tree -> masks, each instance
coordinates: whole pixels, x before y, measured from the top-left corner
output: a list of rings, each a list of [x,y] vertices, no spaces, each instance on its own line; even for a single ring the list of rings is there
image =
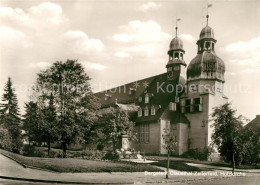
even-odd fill
[[[236,116],[236,110],[232,109],[230,102],[225,104],[214,108],[212,115],[212,120],[210,121],[213,121],[214,132],[212,136],[212,140],[213,142],[217,147],[219,151],[221,156],[227,161],[232,162],[233,174],[234,172],[236,163],[241,163],[242,159],[243,141],[241,135],[243,128],[244,121],[246,120],[243,116],[239,115],[240,116]]]
[[[101,115],[99,122],[99,129],[97,129],[98,134],[99,138],[99,143],[105,144],[109,146],[112,146],[112,150],[114,151],[119,148],[119,144],[120,138],[123,135],[127,135],[129,139],[134,140],[136,139],[135,130],[135,123],[129,120],[129,116],[127,112],[125,110],[121,110],[118,106],[117,108],[110,107],[110,108],[106,110],[107,111]]]
[[[0,125],[0,148],[6,149],[7,150],[11,150],[11,139],[9,135],[8,130],[3,126],[5,125]]]
[[[53,106],[55,107],[55,111],[57,115],[57,122],[58,134],[62,145],[63,151],[63,156],[66,157],[67,145],[71,143],[80,142],[84,142],[87,134],[97,118],[96,113],[99,106],[97,99],[93,94],[91,88],[89,84],[90,79],[88,75],[86,74],[82,65],[75,60],[68,60],[65,62],[56,62],[49,68],[39,74],[37,80],[33,98],[35,99],[40,107],[43,107],[48,104],[52,93],[53,99]]]
[[[47,142],[48,152],[48,156],[50,155],[50,151],[51,143],[58,139],[58,129],[56,112],[54,104],[53,96],[51,93],[48,106],[42,110],[43,116],[42,124],[40,125],[42,132],[42,140],[46,142]]]
[[[12,82],[10,77],[9,77],[4,89],[4,93],[2,97],[2,104],[0,104],[0,112],[1,122],[8,131],[11,141],[11,143],[10,150],[16,153],[19,153],[20,149],[22,145],[21,134],[20,117],[18,103],[17,96],[16,96],[14,88],[12,86]]]
[[[167,169],[166,178],[168,178],[169,174],[169,170],[170,158],[170,154],[175,151],[177,145],[176,138],[173,134],[171,130],[169,128],[165,128],[164,130],[163,139],[164,143],[163,147],[167,150]]]
[[[260,138],[259,133],[254,130],[250,127],[244,127],[241,133],[241,141],[243,141],[242,146],[241,144],[242,149],[241,150],[243,159],[242,163],[252,165],[257,165],[259,159],[260,149]]]
[[[25,113],[23,116],[23,121],[22,119],[23,125],[23,129],[25,132],[24,136],[28,138],[29,144],[30,145],[32,141],[37,141],[38,137],[40,133],[37,128],[37,124],[39,123],[40,119],[37,103],[31,101],[27,103],[25,103]]]

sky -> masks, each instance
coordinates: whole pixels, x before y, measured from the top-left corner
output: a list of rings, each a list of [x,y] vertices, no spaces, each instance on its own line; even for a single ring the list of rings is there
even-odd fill
[[[166,72],[165,66],[168,61],[167,51],[171,40],[175,34],[174,30],[176,17],[182,19],[178,23],[178,36],[183,40],[185,52],[184,58],[187,65],[196,56],[197,50],[196,40],[198,40],[200,31],[205,25],[205,19],[207,3],[214,5],[208,9],[209,15],[209,26],[213,28],[217,42],[215,47],[216,53],[225,63],[226,68],[225,77],[226,94],[239,113],[252,120],[260,111],[260,0],[231,0],[227,1],[221,0],[210,1],[184,0],[162,0],[158,1],[132,0],[70,0],[50,1],[32,0],[28,1],[18,0],[12,1],[0,0],[0,94],[1,96],[8,77],[12,78],[22,113],[25,102],[29,100],[30,88],[36,81],[37,73],[49,67],[52,63],[69,59],[77,59],[84,67],[87,73],[91,78],[91,86],[95,92]]]

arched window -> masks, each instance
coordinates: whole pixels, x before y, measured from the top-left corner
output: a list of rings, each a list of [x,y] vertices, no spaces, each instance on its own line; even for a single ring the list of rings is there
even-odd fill
[[[183,59],[183,53],[180,53],[181,59]]]
[[[149,114],[149,110],[147,106],[144,111],[144,116],[148,116]]]
[[[151,115],[155,115],[155,107],[153,105],[151,108]]]
[[[203,49],[203,43],[201,43],[200,46],[200,51],[204,50]]]
[[[149,95],[147,93],[145,96],[145,103],[149,103]]]
[[[138,117],[142,117],[142,109],[140,107],[138,110]]]
[[[210,49],[210,42],[206,42],[206,48],[207,50]]]
[[[212,43],[212,49],[214,52],[214,43]]]
[[[175,55],[175,58],[179,58],[179,53],[175,53],[174,57]]]

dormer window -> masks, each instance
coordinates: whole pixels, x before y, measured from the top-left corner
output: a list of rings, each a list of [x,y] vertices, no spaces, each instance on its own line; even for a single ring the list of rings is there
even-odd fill
[[[105,94],[105,100],[107,100],[113,96],[109,94]]]
[[[129,88],[129,95],[135,94],[133,93],[137,90],[133,88]]]
[[[144,116],[148,116],[149,114],[149,109],[146,107],[144,111]]]
[[[147,95],[149,94],[145,95],[145,103],[149,103],[149,95]]]
[[[142,109],[140,107],[138,110],[138,117],[142,117]]]
[[[155,107],[153,105],[151,108],[151,115],[155,115]]]

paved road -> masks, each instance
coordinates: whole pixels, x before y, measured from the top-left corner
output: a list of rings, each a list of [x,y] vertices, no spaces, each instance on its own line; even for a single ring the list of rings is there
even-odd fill
[[[216,185],[216,182],[222,182],[225,184],[234,184],[231,182],[236,182],[240,185],[239,182],[247,182],[243,184],[260,185],[258,182],[260,180],[260,176],[252,177],[235,177],[211,176],[177,175],[170,175],[170,179],[166,180],[164,174],[156,174],[140,172],[128,173],[57,173],[49,172],[33,169],[24,168],[20,165],[12,160],[0,154],[0,176],[4,176],[21,178],[46,180],[55,181],[79,182],[92,183],[103,183],[134,184],[143,184],[148,182],[148,184],[159,184],[163,183],[174,184],[198,184],[205,185],[211,184]],[[0,184],[31,184],[30,182],[22,181],[23,182],[4,179],[0,179]],[[237,180],[235,179],[243,179],[244,181]],[[47,184],[45,183],[36,183],[39,184]]]

